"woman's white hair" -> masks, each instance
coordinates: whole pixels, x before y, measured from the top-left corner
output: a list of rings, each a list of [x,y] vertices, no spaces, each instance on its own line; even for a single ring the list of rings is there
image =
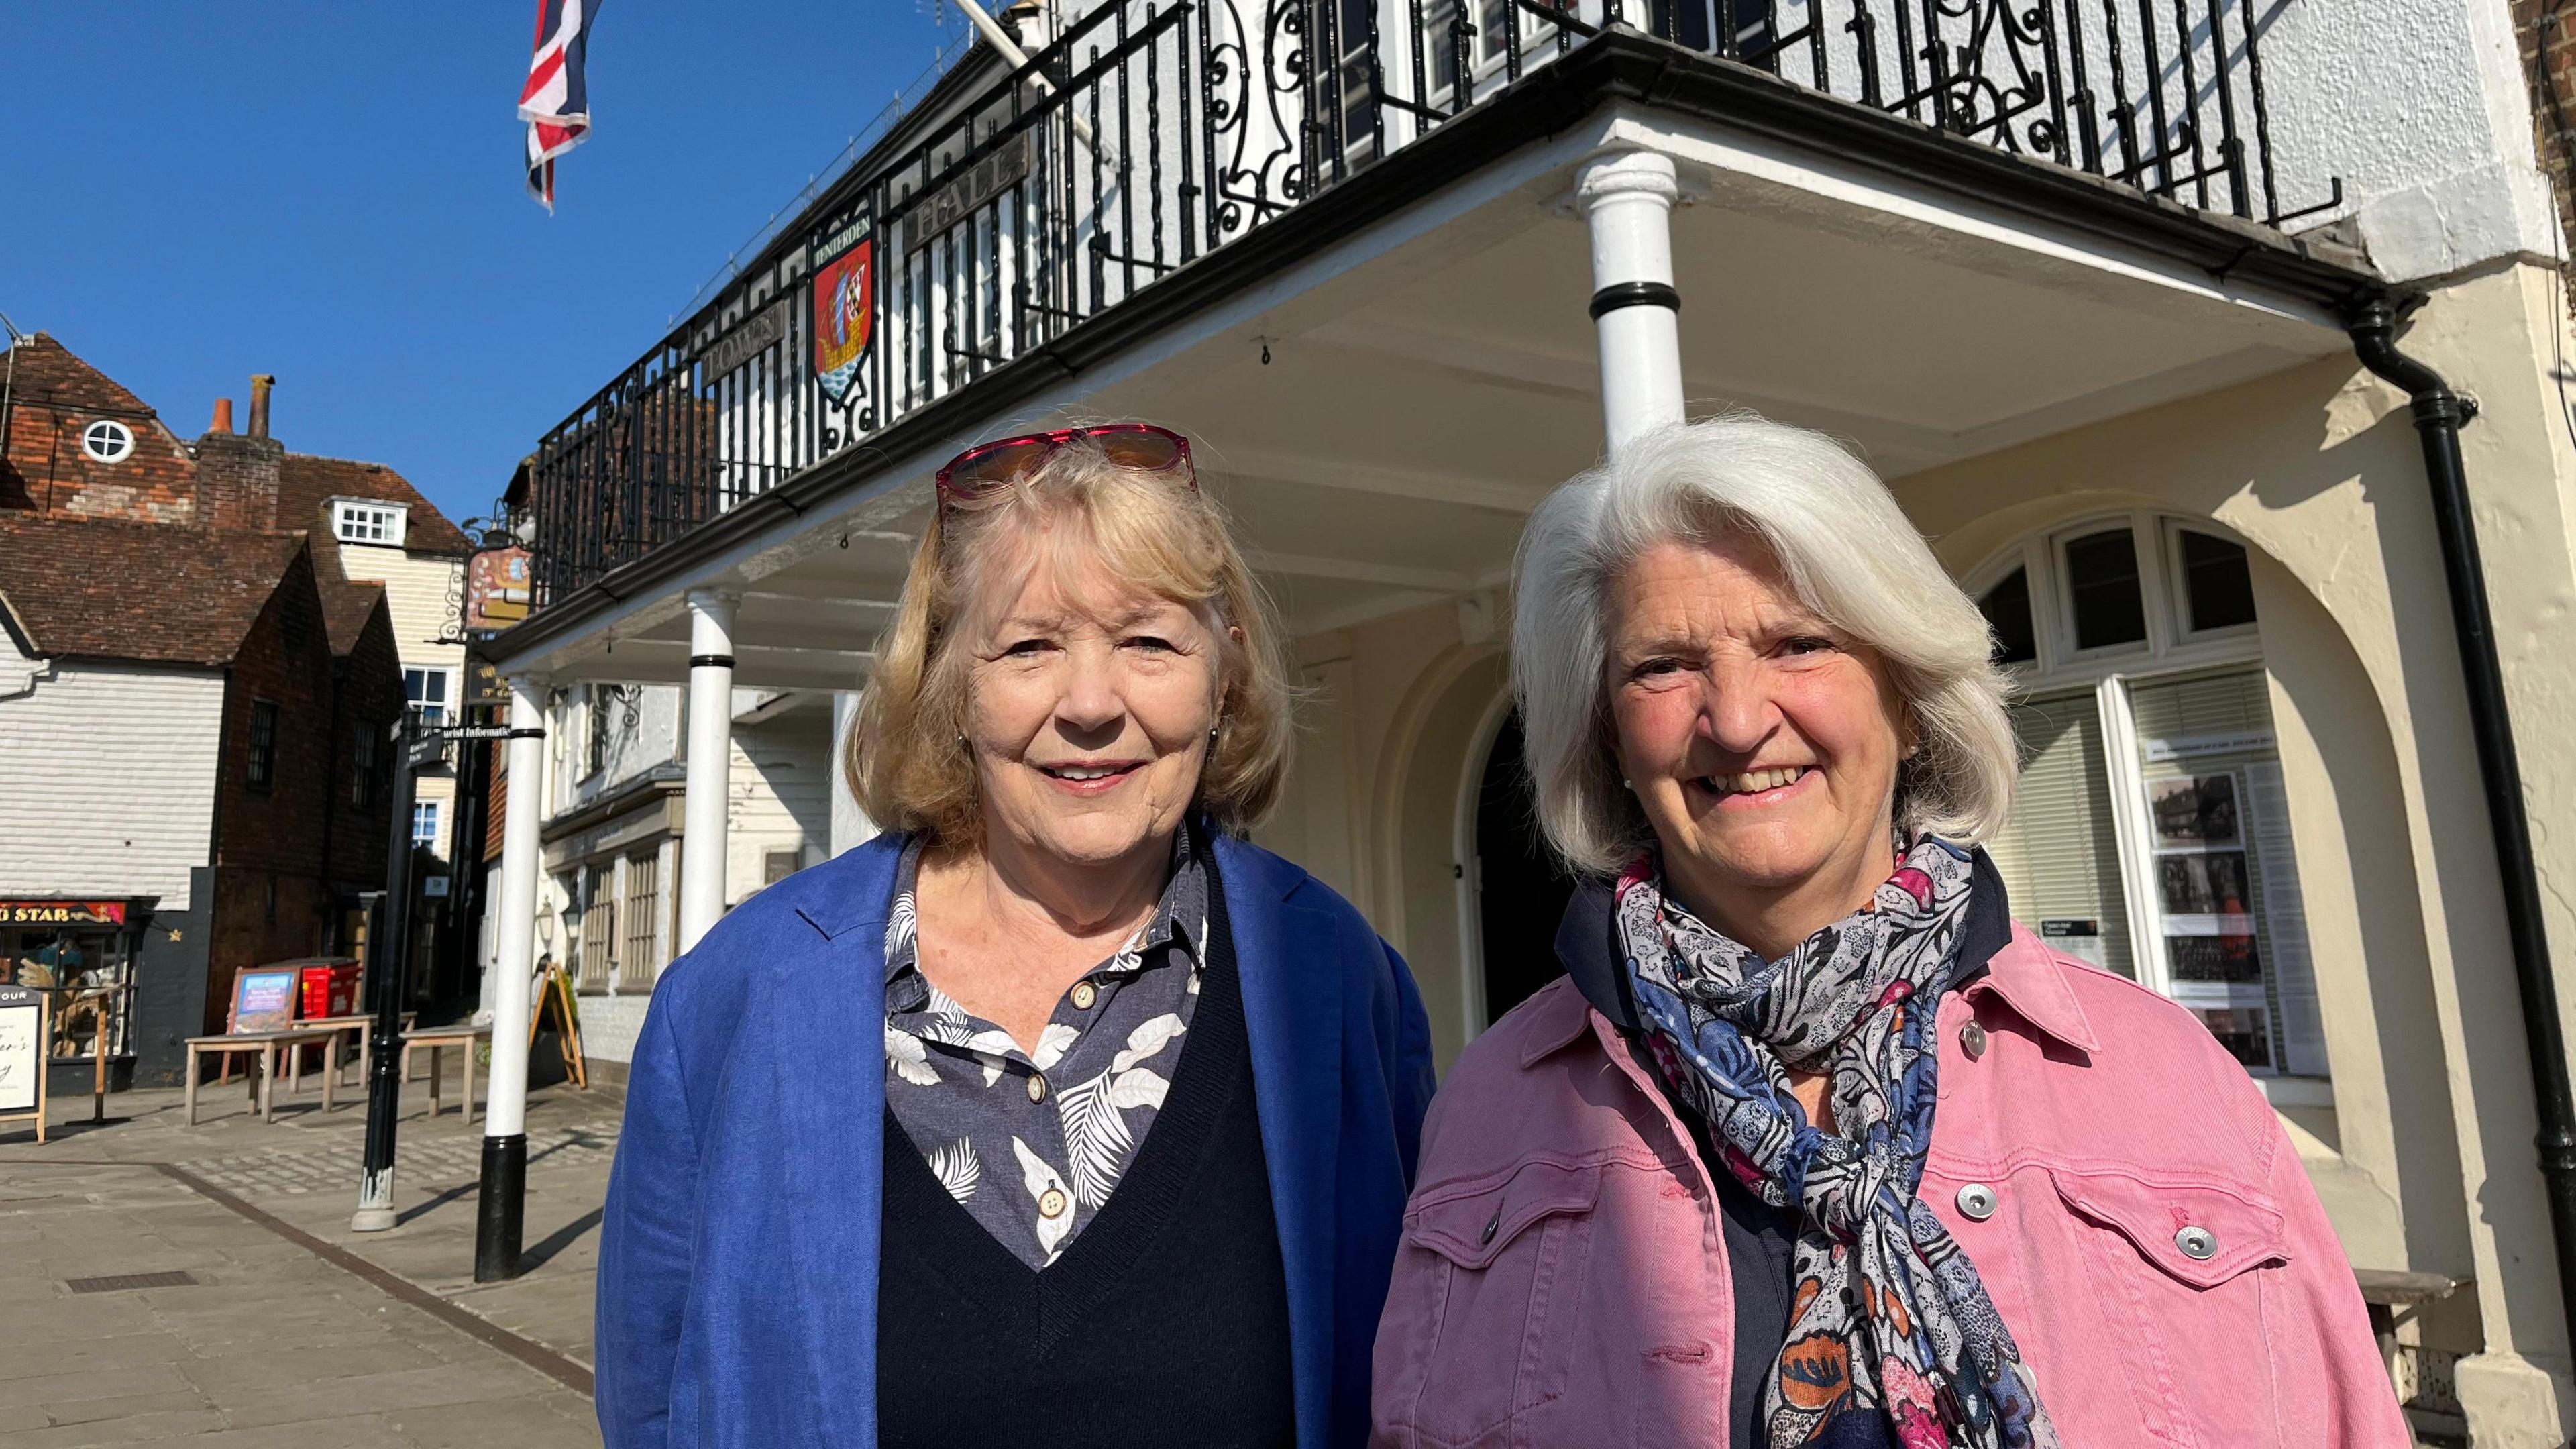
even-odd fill
[[[2016,747],[1986,620],[1938,561],[1877,476],[1842,446],[1817,433],[1739,413],[1658,431],[1628,443],[1615,458],[1558,488],[1532,515],[1515,559],[1512,670],[1541,827],[1553,848],[1575,870],[1612,874],[1653,837],[1636,799],[1622,784],[1608,699],[1613,590],[1629,564],[1658,542],[1706,542],[1731,532],[1758,538],[1768,547],[1802,605],[1885,660],[1916,731],[1917,754],[1899,767],[1894,824],[1907,838],[1926,832],[1962,842],[1980,841],[2005,821],[2017,773]]]

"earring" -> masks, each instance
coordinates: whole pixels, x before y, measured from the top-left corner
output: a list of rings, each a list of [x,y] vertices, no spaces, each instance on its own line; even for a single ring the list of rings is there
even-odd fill
[[[1623,778],[1622,783],[1623,787],[1633,792],[1634,788],[1633,783],[1630,779]]]
[[[1208,733],[1208,743],[1212,748],[1218,741],[1221,727],[1221,723],[1217,725],[1212,725]]]
[[[1915,758],[1920,750],[1919,744],[1908,744],[1902,751],[1901,758],[1908,760]]]

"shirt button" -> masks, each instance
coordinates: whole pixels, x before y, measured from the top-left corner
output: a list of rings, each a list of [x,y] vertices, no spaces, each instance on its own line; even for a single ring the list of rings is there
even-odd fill
[[[1060,1216],[1066,1211],[1067,1199],[1061,1190],[1050,1188],[1039,1198],[1038,1207],[1042,1217],[1052,1219]]]
[[[1071,1000],[1074,1007],[1078,1010],[1088,1011],[1093,1006],[1097,998],[1097,991],[1093,984],[1086,981],[1078,984],[1072,989]]]
[[[1971,1020],[1962,1027],[1959,1036],[1960,1045],[1968,1060],[1975,1061],[1981,1058],[1988,1044],[1988,1034],[1978,1022]]]
[[[2185,1256],[2197,1261],[2205,1261],[2214,1257],[2219,1247],[2213,1233],[2202,1227],[2194,1225],[2184,1227],[2177,1232],[2175,1242]]]
[[[1992,1216],[1998,1205],[1997,1193],[1991,1186],[1981,1183],[1972,1183],[1961,1187],[1956,1196],[1957,1207],[1964,1216],[1973,1221],[1984,1221]]]
[[[1026,1088],[1029,1099],[1033,1104],[1044,1100],[1047,1088],[1043,1075],[1033,1073],[1028,1079]]]

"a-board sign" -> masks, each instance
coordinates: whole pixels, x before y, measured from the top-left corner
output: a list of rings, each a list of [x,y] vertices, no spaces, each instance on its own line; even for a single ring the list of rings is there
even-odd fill
[[[0,1117],[30,1114],[41,1110],[43,1082],[48,1053],[49,1003],[45,991],[19,986],[0,986]]]
[[[281,1030],[292,1027],[296,1018],[296,998],[299,972],[293,968],[256,968],[240,972],[235,979],[229,1031],[234,1034]]]

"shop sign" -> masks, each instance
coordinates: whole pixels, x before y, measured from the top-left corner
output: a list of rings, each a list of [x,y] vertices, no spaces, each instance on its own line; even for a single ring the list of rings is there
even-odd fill
[[[468,558],[463,628],[470,631],[490,631],[505,628],[526,618],[531,610],[530,552],[523,547],[478,551]]]
[[[295,969],[254,969],[240,972],[235,979],[230,1031],[236,1034],[286,1029],[294,1024],[297,1009],[298,973]]]
[[[2275,746],[2275,737],[2272,731],[2245,731],[2239,732],[2150,739],[2142,741],[2142,754],[2148,763],[2161,763],[2206,756],[2272,752]]]
[[[0,1119],[41,1112],[47,1057],[48,1000],[45,992],[28,987],[0,986]]]
[[[30,926],[61,925],[124,925],[127,918],[127,903],[120,901],[21,901],[0,901],[0,925]]]

